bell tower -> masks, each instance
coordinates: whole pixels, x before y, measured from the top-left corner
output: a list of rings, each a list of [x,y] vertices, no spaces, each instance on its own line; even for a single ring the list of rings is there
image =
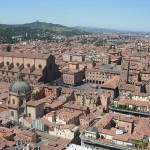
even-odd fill
[[[130,61],[126,61],[125,59],[122,60],[121,69],[121,81],[122,79],[125,83],[129,83],[129,75],[130,65]]]

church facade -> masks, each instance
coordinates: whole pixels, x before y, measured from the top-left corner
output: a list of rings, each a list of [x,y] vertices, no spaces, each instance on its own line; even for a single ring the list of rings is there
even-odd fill
[[[16,79],[18,71],[19,72],[21,72],[23,74],[24,80],[31,84],[42,82],[46,83],[52,81],[57,78],[58,74],[58,71],[55,62],[55,57],[49,54],[42,54],[24,53],[5,52],[1,52],[0,55],[0,81],[12,83]]]
[[[27,82],[23,81],[23,74],[19,72],[17,75],[17,79],[11,84],[9,90],[8,107],[8,115],[9,119],[15,122],[16,123],[20,123],[19,120],[22,117],[26,116],[32,118],[30,119],[35,119],[44,115],[44,102],[42,99],[36,100],[34,98],[32,95],[33,95],[32,88]]]

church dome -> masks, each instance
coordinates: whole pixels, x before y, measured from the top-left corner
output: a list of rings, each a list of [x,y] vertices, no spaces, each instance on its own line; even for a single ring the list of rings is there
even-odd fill
[[[30,85],[24,81],[23,82],[22,74],[18,73],[18,79],[12,83],[9,89],[9,93],[15,95],[22,95],[31,94],[32,93],[32,89]]]

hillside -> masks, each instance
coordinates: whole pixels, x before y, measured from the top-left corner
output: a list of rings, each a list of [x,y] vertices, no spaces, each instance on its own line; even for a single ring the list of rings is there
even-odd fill
[[[13,43],[18,42],[18,39],[27,40],[51,40],[51,38],[52,34],[63,35],[67,36],[80,35],[85,34],[89,34],[88,32],[79,30],[79,29],[68,27],[62,25],[49,23],[41,22],[37,21],[37,22],[30,23],[18,25],[10,25],[0,24],[0,43]]]

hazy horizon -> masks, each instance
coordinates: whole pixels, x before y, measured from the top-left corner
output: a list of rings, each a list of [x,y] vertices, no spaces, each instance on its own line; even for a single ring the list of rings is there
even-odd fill
[[[44,22],[58,24],[71,27],[79,26],[83,27],[100,28],[118,30],[137,31],[146,32],[150,32],[150,22],[148,19],[150,15],[149,7],[150,5],[150,1],[146,0],[145,1],[139,0],[109,0],[79,0],[74,1],[68,0],[63,0],[59,1],[57,0],[53,1],[53,0],[49,1],[47,0],[43,1],[37,0],[26,0],[24,3],[19,0],[15,0],[11,1],[10,0],[6,0],[1,2],[0,9],[0,24],[22,24],[34,22],[37,20]]]

